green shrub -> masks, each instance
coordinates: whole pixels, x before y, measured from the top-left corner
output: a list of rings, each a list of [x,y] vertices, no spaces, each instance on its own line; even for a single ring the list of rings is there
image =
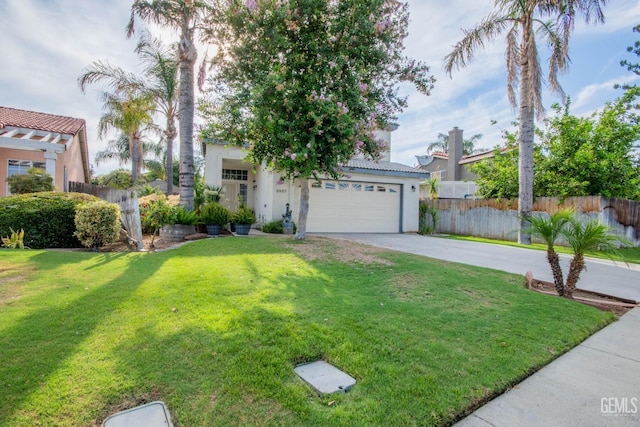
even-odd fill
[[[231,215],[230,221],[236,224],[254,224],[256,221],[255,213],[253,209],[249,208],[246,204],[241,204],[237,211]]]
[[[223,226],[229,222],[230,214],[229,210],[224,206],[218,203],[214,202],[210,202],[202,206],[200,214],[200,217],[203,223],[209,225],[218,225]]]
[[[106,244],[115,242],[118,239],[120,230],[120,207],[116,204],[110,203],[103,201],[90,203],[77,207],[75,219],[76,230],[74,234],[80,241],[85,246],[95,250]]]
[[[189,211],[185,209],[185,208],[181,206],[177,206],[172,209],[172,219],[171,223],[174,224],[195,225],[199,222],[199,218],[196,211]]]
[[[11,193],[15,195],[48,191],[54,191],[53,178],[46,171],[40,168],[32,167],[28,169],[26,174],[15,174],[8,178],[7,181]]]
[[[99,201],[99,198],[87,194],[75,193],[44,192],[40,193],[32,193],[0,198],[0,235],[5,236],[9,234],[11,229],[24,229],[25,234],[24,245],[34,249],[51,248],[62,248],[81,247],[79,240],[74,236],[75,228],[75,214],[78,207],[89,202]]]
[[[149,233],[155,235],[162,226],[168,224],[172,223],[172,218],[173,212],[171,207],[167,202],[166,197],[162,198],[151,199],[140,204],[141,225],[144,233]]]
[[[266,223],[262,226],[262,231],[266,233],[275,234],[283,234],[284,231],[282,221],[276,220]]]
[[[266,233],[273,234],[283,234],[284,232],[283,220],[275,220],[270,222],[266,223],[262,226],[262,231]],[[297,230],[297,227],[295,223],[291,223],[293,224],[293,230],[294,234]]]

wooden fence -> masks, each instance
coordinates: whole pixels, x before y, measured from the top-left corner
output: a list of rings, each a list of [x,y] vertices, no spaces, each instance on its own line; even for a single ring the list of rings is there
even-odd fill
[[[438,211],[436,231],[442,233],[465,235],[516,241],[518,225],[518,205],[517,201],[489,199],[438,199],[426,201]],[[537,198],[534,203],[533,211],[551,214],[563,208],[572,208],[578,213],[582,213],[593,219],[597,219],[612,229],[613,232],[631,241],[636,245],[640,246],[640,202],[630,200],[590,196],[588,197],[573,197],[562,200],[558,198]]]
[[[137,195],[135,191],[114,189],[107,187],[78,182],[69,182],[69,192],[75,192],[89,194],[93,195],[111,203],[117,203],[120,207],[120,216],[122,224],[128,234],[129,238],[133,240],[138,251],[143,250],[142,231],[140,217],[140,213]]]

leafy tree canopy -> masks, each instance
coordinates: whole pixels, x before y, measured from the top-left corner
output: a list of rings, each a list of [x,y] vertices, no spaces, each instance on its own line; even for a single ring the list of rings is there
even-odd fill
[[[384,143],[375,137],[374,131],[389,126],[406,103],[406,99],[398,95],[397,86],[400,81],[412,81],[422,93],[428,94],[434,82],[426,66],[402,56],[403,40],[407,36],[408,13],[407,5],[393,0],[346,0],[337,2],[328,0],[226,0],[225,20],[217,29],[215,37],[222,47],[213,62],[212,90],[208,102],[202,105],[201,111],[210,124],[203,132],[203,137],[241,145],[249,144],[248,158],[256,164],[264,163],[287,177],[317,177],[322,173],[336,178],[340,173],[340,167],[359,152],[375,159],[384,147]]]
[[[576,117],[569,113],[570,101],[564,108],[554,104],[555,115],[545,120],[546,129],[538,132],[541,142],[535,146],[534,156],[536,167],[534,177],[534,196],[539,197],[562,197],[596,195],[640,200],[640,161],[633,153],[633,146],[640,137],[640,120],[630,107],[635,101],[635,97],[624,96],[614,102],[606,104],[602,111],[586,118]],[[507,145],[513,148],[501,154],[497,152],[493,158],[473,166],[472,171],[477,174],[480,194],[484,197],[517,198],[517,167],[518,157],[513,135],[507,134]]]

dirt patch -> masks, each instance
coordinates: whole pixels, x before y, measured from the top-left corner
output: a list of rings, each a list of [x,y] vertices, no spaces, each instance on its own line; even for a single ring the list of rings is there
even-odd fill
[[[337,260],[345,263],[394,265],[394,263],[377,255],[386,252],[386,250],[370,246],[363,245],[348,241],[344,241],[336,242],[335,240],[319,237],[308,237],[303,241],[296,241],[289,244],[285,244],[285,247],[293,250],[299,256],[306,260],[312,261],[317,260],[326,261]]]
[[[639,305],[627,300],[584,290],[576,289],[573,294],[573,299],[577,302],[597,308],[603,311],[607,311],[612,312],[618,316],[621,316]],[[560,298],[556,291],[554,283],[538,280],[528,275],[526,278],[525,283],[528,288],[534,291],[554,296]]]
[[[105,407],[98,418],[87,425],[86,427],[100,427],[106,418],[113,414],[137,407],[152,402],[162,400],[162,394],[158,391],[150,391],[152,392],[145,393],[138,396],[123,396],[119,402],[111,404]]]

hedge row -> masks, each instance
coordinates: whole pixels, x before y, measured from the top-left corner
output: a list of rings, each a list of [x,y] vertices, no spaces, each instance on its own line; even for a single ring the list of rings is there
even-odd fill
[[[25,230],[24,245],[34,249],[82,247],[81,242],[73,235],[76,229],[74,221],[77,207],[90,202],[100,201],[97,197],[85,194],[77,193],[41,192],[0,198],[0,236],[10,236],[10,228],[17,231],[21,229]]]

